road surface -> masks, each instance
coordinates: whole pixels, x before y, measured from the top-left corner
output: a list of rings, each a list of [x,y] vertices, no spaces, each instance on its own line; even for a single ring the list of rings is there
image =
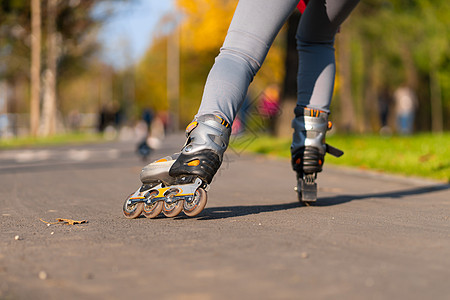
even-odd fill
[[[125,197],[139,186],[139,173],[143,163],[134,155],[134,143],[113,142],[83,146],[12,150],[0,151],[0,299],[135,299],[139,297],[156,299],[450,299],[450,190],[447,184],[327,166],[319,176],[319,200],[315,206],[299,206],[294,192],[295,178],[287,160],[238,153],[229,150],[222,168],[212,183],[207,208],[196,218],[125,219],[122,214],[122,205]],[[183,142],[182,136],[170,136],[159,150],[152,154],[153,159],[175,152]],[[77,225],[47,225],[44,221],[53,222],[58,218],[88,221]]]

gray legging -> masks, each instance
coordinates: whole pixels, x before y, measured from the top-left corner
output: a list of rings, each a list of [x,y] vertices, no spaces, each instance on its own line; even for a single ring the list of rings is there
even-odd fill
[[[203,95],[202,101],[197,115],[212,114],[220,115],[232,123],[245,98],[249,85],[260,68],[277,34],[289,16],[294,10],[300,0],[240,0],[238,4],[223,45],[208,76]],[[310,0],[305,11],[302,16],[297,32],[297,42],[299,54],[298,87],[297,105],[322,110],[328,112],[334,87],[335,71],[334,38],[339,27],[360,0]]]

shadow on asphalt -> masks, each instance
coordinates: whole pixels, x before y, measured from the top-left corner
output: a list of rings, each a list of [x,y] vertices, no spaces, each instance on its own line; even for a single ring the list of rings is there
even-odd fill
[[[438,184],[440,185],[422,187],[392,192],[375,193],[360,195],[341,195],[329,197],[319,198],[317,202],[311,205],[315,207],[324,207],[338,205],[352,201],[377,198],[386,198],[399,199],[404,197],[424,194],[447,190],[450,189],[450,184]],[[303,206],[297,202],[292,203],[268,205],[240,206],[214,207],[206,208],[197,219],[201,220],[212,220],[251,215],[267,212],[279,211],[297,208]]]
[[[206,208],[202,213],[198,219],[201,220],[209,220],[222,219],[226,218],[243,216],[257,214],[265,212],[270,212],[286,210],[300,207],[300,205],[297,201],[293,203],[282,204],[266,205],[244,206],[238,206],[216,207]]]
[[[439,184],[432,186],[420,187],[398,191],[392,192],[375,193],[359,195],[341,195],[329,197],[321,198],[318,199],[317,203],[313,204],[316,206],[330,206],[342,204],[348,202],[357,200],[361,200],[375,198],[389,198],[396,199],[403,198],[409,196],[419,195],[424,194],[436,192],[450,189],[450,184]]]

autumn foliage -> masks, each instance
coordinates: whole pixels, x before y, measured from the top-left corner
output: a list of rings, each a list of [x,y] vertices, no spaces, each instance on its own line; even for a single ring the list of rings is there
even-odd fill
[[[236,6],[238,1],[234,0],[178,0],[176,4],[177,10],[176,15],[162,20],[159,28],[175,27],[170,25],[175,19],[179,27],[180,41],[180,101],[179,105],[180,125],[183,126],[190,122],[197,111],[201,100],[204,83],[224,40]],[[148,106],[152,107],[156,110],[170,109],[168,105],[166,85],[167,69],[167,47],[168,39],[173,32],[167,32],[163,31],[155,39],[151,47],[137,66],[136,83],[136,99],[138,106],[142,108]],[[268,85],[274,83],[281,83],[284,74],[283,67],[284,54],[282,37],[275,42],[271,49],[261,70],[256,77],[250,88],[251,97],[256,98],[264,89]]]

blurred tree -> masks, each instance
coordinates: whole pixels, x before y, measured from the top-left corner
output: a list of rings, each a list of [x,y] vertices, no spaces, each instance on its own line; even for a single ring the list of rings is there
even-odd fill
[[[5,82],[7,93],[6,102],[7,112],[13,115],[24,109],[28,109],[25,99],[28,91],[26,82],[28,78],[30,70],[30,62],[29,53],[31,44],[30,27],[30,3],[27,1],[0,1],[0,81]],[[17,133],[17,126],[12,126],[13,133]],[[17,117],[10,120],[17,123]],[[33,121],[38,123],[38,118]],[[33,41],[39,42],[37,39]]]
[[[442,72],[450,72],[448,68],[445,70],[444,66],[445,62],[450,60],[450,2],[439,0],[433,2],[422,0],[418,4],[419,8],[418,15],[418,19],[422,20],[422,26],[418,26],[417,31],[417,40],[423,41],[416,45],[414,54],[419,70],[428,73],[429,79],[431,110],[431,127],[434,132],[439,132],[443,131],[443,111],[442,86],[440,78]]]
[[[182,37],[183,51],[200,53],[205,52],[214,53],[218,53],[218,48],[222,45],[238,1],[234,0],[190,0],[192,1],[176,0],[176,6],[183,15],[184,19],[182,23],[182,29],[183,33]]]
[[[31,67],[30,71],[31,89],[30,112],[30,132],[32,136],[36,136],[38,132],[40,117],[39,119],[40,109],[39,105],[40,103],[40,82],[41,52],[41,9],[40,0],[32,0],[31,7],[32,12],[31,45]]]
[[[40,2],[43,8],[50,7],[52,9],[41,9],[41,22],[42,28],[48,28],[42,32],[42,37],[49,42],[42,44],[42,56],[46,57],[42,69],[50,80],[45,80],[44,99],[54,99],[45,101],[41,123],[46,133],[54,133],[54,123],[56,119],[57,109],[62,106],[61,101],[57,101],[58,90],[85,72],[90,71],[89,65],[92,61],[92,56],[99,48],[96,38],[95,31],[108,17],[108,13],[94,18],[91,12],[96,4],[103,1],[127,1],[125,0],[45,0]],[[22,90],[27,91],[26,81],[30,78],[30,67],[31,25],[30,21],[31,9],[31,1],[2,0],[0,4],[0,80],[5,80],[12,90]],[[28,103],[22,99],[24,97],[15,94],[9,102],[14,108],[12,112],[29,112]],[[64,100],[77,102],[77,95],[65,95]],[[33,112],[37,111],[34,105]],[[21,87],[17,88],[20,83]]]
[[[372,106],[383,90],[392,90],[401,85],[409,85],[419,96],[420,101],[417,121],[418,129],[423,130],[431,128],[435,131],[441,131],[443,127],[443,113],[448,115],[450,90],[443,79],[449,76],[450,47],[449,43],[450,27],[450,2],[443,0],[430,1],[426,0],[411,0],[407,1],[399,0],[388,1],[380,0],[369,0],[361,3],[343,27],[343,31],[351,30],[352,44],[359,45],[360,52],[355,51],[355,47],[351,47],[352,83],[347,82],[351,87],[352,95],[357,105],[365,108],[357,113],[359,117],[364,111],[365,119],[370,114],[376,114],[378,108]],[[339,88],[349,89],[338,84],[338,105],[344,100],[339,93]],[[342,79],[343,74],[338,74],[338,80]]]
[[[164,111],[168,109],[168,100],[166,90],[166,86],[167,72],[166,68],[167,46],[167,37],[159,36],[154,41],[151,47],[137,65],[136,68],[136,103],[138,111],[134,114],[140,115],[139,111],[140,111],[149,106],[158,111]]]
[[[276,120],[276,135],[282,137],[291,137],[293,132],[291,122],[294,115],[293,112],[296,106],[297,100],[297,83],[298,61],[298,55],[296,39],[297,28],[301,17],[300,11],[296,10],[289,18],[287,22],[287,28],[285,31],[285,47],[284,66],[285,74],[283,79],[282,92],[280,99],[280,113]]]
[[[59,54],[58,51],[58,33],[56,30],[57,0],[47,0],[47,60],[46,69],[44,73],[44,91],[43,102],[42,119],[43,123],[42,130],[42,134],[45,136],[54,135],[56,128],[57,109],[56,106],[56,88],[57,66],[57,62]]]

